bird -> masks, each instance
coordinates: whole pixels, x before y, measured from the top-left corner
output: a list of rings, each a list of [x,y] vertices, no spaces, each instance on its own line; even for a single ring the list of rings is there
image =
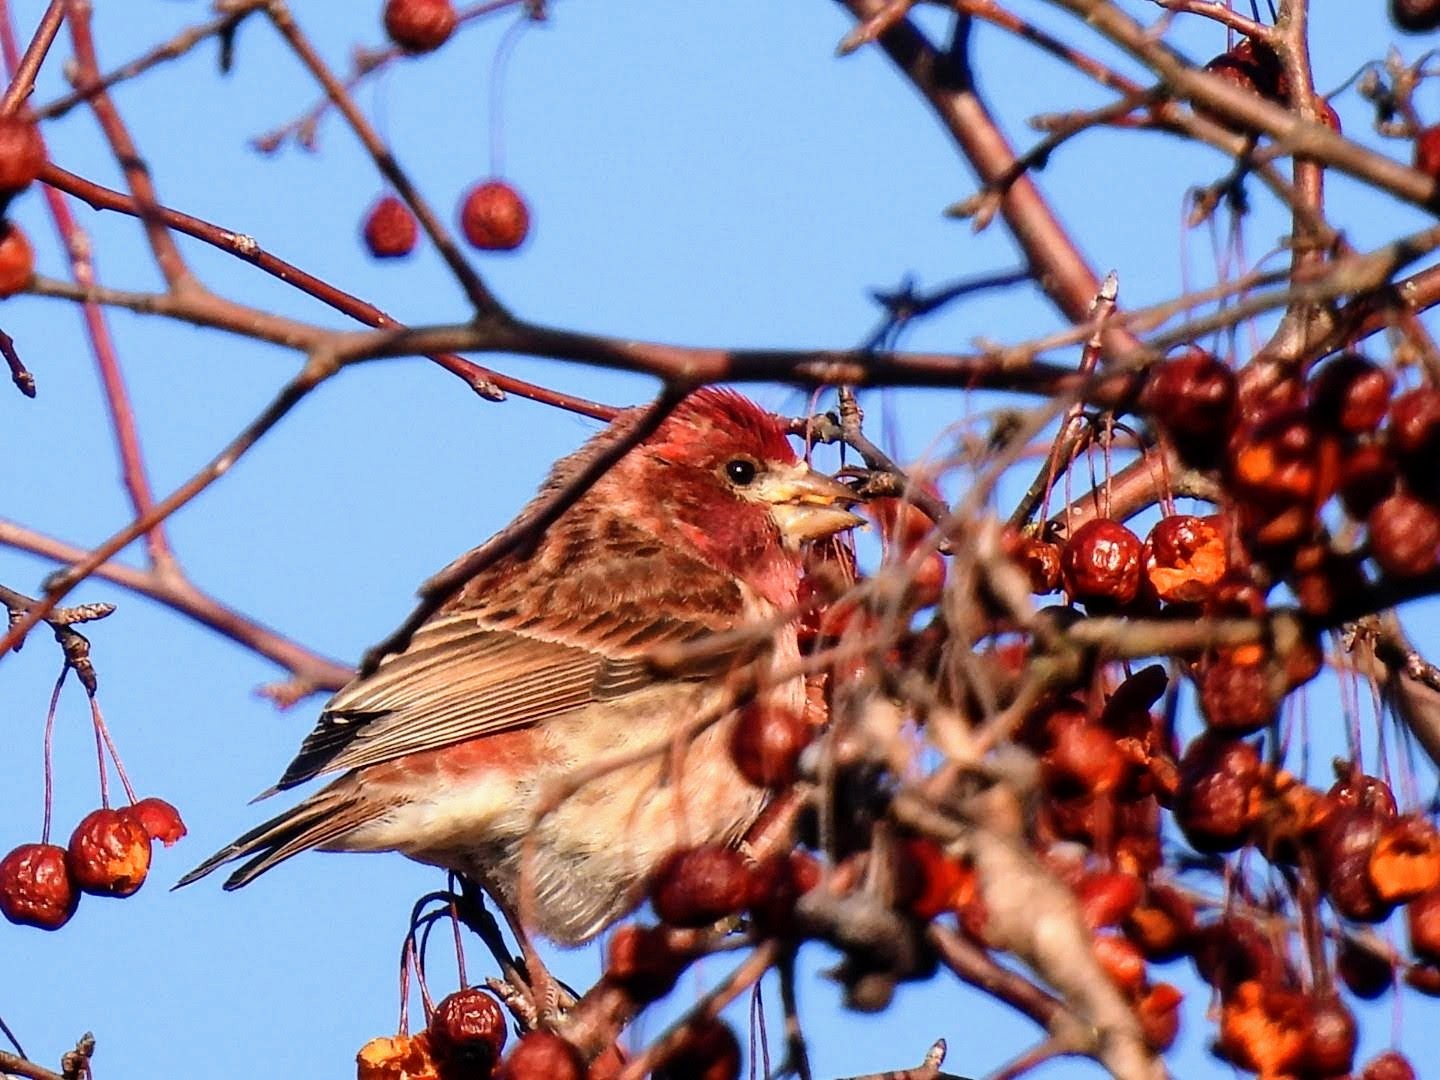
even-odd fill
[[[729,754],[735,695],[726,674],[744,666],[760,707],[803,711],[805,696],[795,618],[805,542],[836,535],[861,523],[853,490],[802,461],[779,418],[732,389],[704,387],[689,394],[526,549],[512,551],[472,577],[414,633],[407,644],[336,692],[270,794],[339,772],[327,785],[230,843],[182,878],[177,888],[242,859],[223,887],[235,890],[301,851],[393,852],[464,875],[532,930],[563,946],[581,945],[637,907],[655,870],[678,847],[736,842],[764,806],[765,792],[742,777]],[[597,453],[641,424],[645,409],[629,409],[575,453],[557,462],[529,508],[553,495]],[[597,771],[556,806],[541,806],[555,782],[610,758],[626,764]],[[766,647],[718,651],[702,643],[732,641],[758,626]],[[676,735],[708,711],[719,717],[679,745]],[[666,648],[695,662],[659,668],[652,658]]]

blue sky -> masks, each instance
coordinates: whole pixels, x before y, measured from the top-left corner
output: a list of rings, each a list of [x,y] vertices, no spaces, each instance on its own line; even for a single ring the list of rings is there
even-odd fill
[[[875,325],[868,291],[912,274],[925,286],[1017,263],[999,226],[978,235],[940,211],[972,190],[970,175],[920,101],[877,53],[833,57],[848,20],[834,3],[602,4],[560,0],[548,24],[525,31],[511,60],[503,94],[507,174],[531,203],[535,231],[520,255],[476,260],[492,289],[520,315],[560,326],[707,346],[853,346]],[[72,924],[53,936],[0,924],[9,978],[0,1012],[35,1057],[52,1062],[86,1028],[97,1033],[97,1073],[106,1080],[181,1074],[348,1077],[356,1048],[394,1027],[396,960],[411,902],[440,878],[397,857],[304,856],[235,895],[209,881],[172,895],[164,887],[259,816],[246,802],[275,779],[314,719],[316,701],[281,714],[251,691],[278,676],[273,666],[147,601],[96,581],[74,595],[121,605],[92,635],[104,709],[138,788],[179,804],[193,833],[179,848],[157,852],[152,883],[127,902],[87,899]],[[510,520],[550,464],[596,429],[592,422],[517,400],[489,405],[425,362],[405,359],[350,369],[310,398],[228,476],[173,520],[170,533],[185,567],[202,588],[324,653],[352,660],[406,614],[417,582]],[[361,213],[383,189],[372,164],[333,116],[321,127],[318,153],[255,154],[247,141],[309,107],[318,91],[265,24],[255,19],[240,30],[235,73],[219,77],[212,43],[115,94],[167,204],[254,237],[269,250],[413,323],[463,319],[463,296],[429,249],[404,264],[368,261],[356,239]],[[0,392],[2,515],[73,543],[96,544],[129,518],[78,312],[59,302],[20,297],[0,306],[0,319],[40,383],[36,401]],[[1208,232],[1181,235],[1184,190],[1227,170],[1217,155],[1144,134],[1082,137],[1055,158],[1040,180],[1100,271],[1118,270],[1124,304],[1153,303],[1214,275]],[[297,367],[297,356],[277,348],[116,311],[111,317],[157,490],[173,489],[246,424]],[[358,94],[412,176],[443,213],[489,169],[489,70],[508,17],[468,30],[434,57],[395,65]],[[979,1076],[1027,1046],[1037,1033],[1005,1010],[938,982],[904,989],[884,1017],[838,1014],[834,988],[810,979],[801,998],[820,1077],[913,1065],[937,1036],[950,1040],[950,1069]],[[0,665],[7,753],[0,784],[0,849],[38,837],[41,725],[59,657],[43,631]],[[982,83],[1022,145],[1026,116],[1105,100],[1068,72],[983,27],[976,39]],[[1020,288],[957,307],[906,335],[907,348],[965,350],[977,337],[1016,343],[1058,324],[1043,301]],[[952,426],[995,404],[952,393],[867,395],[884,442],[913,460]],[[1377,5],[1321,5],[1313,13],[1320,84],[1334,87],[1392,40]],[[207,15],[198,3],[134,0],[95,13],[102,65],[118,63]],[[61,704],[57,737],[57,830],[62,834],[97,801],[85,698],[72,685]],[[339,317],[236,260],[186,242],[194,270],[222,294],[331,326]],[[76,206],[105,284],[151,290],[159,281],[133,222]],[[294,2],[293,11],[333,65],[344,67],[352,45],[379,43],[378,4]],[[487,364],[616,404],[643,400],[654,388],[647,379],[500,356]],[[1424,224],[1423,215],[1332,182],[1333,217],[1362,248]],[[103,182],[119,184],[90,117],[80,109],[45,130],[57,163]],[[1394,1012],[1401,1042],[1420,1061],[1440,1054],[1436,1004],[1407,998]],[[52,277],[64,270],[39,194],[31,191],[13,208]],[[1223,1075],[1191,1022],[1173,1067],[1177,1076]],[[50,566],[0,548],[0,582],[33,590]],[[1313,694],[1307,706],[1318,744],[1341,729],[1332,695]],[[1391,1002],[1362,1009],[1367,1052],[1390,1042]],[[559,975],[586,985],[600,969],[594,951],[557,954]],[[1286,225],[1263,211],[1248,225],[1247,252],[1267,251]],[[1223,49],[1223,34],[1193,21],[1179,37],[1197,58]],[[754,393],[777,410],[802,411],[800,392],[768,386]],[[1365,132],[1364,105],[1352,94],[1337,103],[1348,132]],[[718,961],[686,977],[681,1000],[721,977]],[[1058,1062],[1036,1071],[1043,1078],[1099,1075],[1087,1064]],[[1179,964],[1158,973],[1190,988],[1192,1020],[1205,998]],[[39,101],[64,89],[54,61],[42,73]],[[1436,623],[1423,606],[1408,614],[1421,642]],[[25,34],[43,3],[12,4]],[[812,971],[834,960],[815,947],[804,956]]]

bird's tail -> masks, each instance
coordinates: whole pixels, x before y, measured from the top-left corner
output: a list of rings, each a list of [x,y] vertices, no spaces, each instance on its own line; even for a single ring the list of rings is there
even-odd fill
[[[173,888],[178,888],[202,878],[224,864],[250,857],[225,880],[224,889],[228,891],[239,888],[274,866],[300,852],[327,845],[384,812],[385,806],[381,801],[362,799],[358,786],[348,776],[249,831],[218,851],[180,879]]]

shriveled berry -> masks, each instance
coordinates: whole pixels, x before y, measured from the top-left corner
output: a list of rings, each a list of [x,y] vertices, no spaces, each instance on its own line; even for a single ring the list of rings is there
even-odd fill
[[[1386,823],[1380,841],[1370,855],[1368,875],[1378,895],[1388,903],[1404,903],[1440,887],[1440,833],[1428,819],[1418,814],[1407,814]]]
[[[1394,906],[1379,896],[1370,880],[1368,869],[1370,855],[1383,835],[1385,820],[1372,811],[1357,807],[1341,807],[1330,814],[1320,827],[1316,842],[1318,879],[1336,911],[1344,917],[1358,922],[1379,922],[1387,918]]]
[[[1412,988],[1427,996],[1440,998],[1440,965],[1418,961],[1405,968],[1404,982]]]
[[[459,990],[443,999],[431,1014],[427,1028],[433,1053],[442,1066],[487,1073],[500,1058],[507,1036],[505,1016],[499,1004],[493,996],[475,986]]]
[[[412,253],[418,241],[419,227],[413,214],[403,201],[392,195],[385,195],[375,202],[366,215],[362,232],[364,243],[372,256],[379,259],[401,258]]]
[[[1283,693],[1271,665],[1264,663],[1248,664],[1221,658],[1210,663],[1201,674],[1199,682],[1200,707],[1207,725],[1211,730],[1235,737],[1253,734],[1268,726],[1275,719]]]
[[[1265,985],[1279,985],[1289,980],[1289,974],[1285,962],[1277,953],[1272,942],[1253,920],[1237,915],[1228,915],[1198,928],[1192,938],[1192,956],[1196,970],[1200,977],[1223,994],[1228,994],[1243,983],[1252,981]]]
[[[1391,19],[1399,29],[1414,33],[1424,32],[1440,27],[1440,0],[1390,0],[1389,8]],[[1362,1080],[1373,1080],[1367,1077]]]
[[[1092,936],[1091,944],[1093,953],[1101,969],[1123,994],[1133,999],[1140,994],[1146,980],[1146,965],[1144,956],[1138,948],[1126,938],[1113,933],[1100,932]]]
[[[1440,391],[1426,385],[1405,391],[1394,398],[1390,410],[1389,439],[1394,452],[1404,461],[1411,461],[1423,468],[1432,467],[1440,447]]]
[[[422,1031],[413,1036],[403,1035],[374,1038],[367,1042],[357,1054],[357,1080],[424,1080],[435,1077],[437,1065],[432,1056],[428,1032]]]
[[[1440,888],[1427,893],[1410,902],[1405,909],[1411,948],[1416,957],[1431,963],[1440,964]]]
[[[1361,772],[1351,764],[1338,761],[1336,768],[1338,778],[1327,793],[1327,798],[1338,806],[1362,808],[1374,812],[1385,822],[1397,816],[1397,805],[1393,792],[1388,783],[1377,777]]]
[[[495,1080],[584,1080],[586,1072],[585,1064],[578,1051],[567,1041],[560,1036],[545,1030],[534,1030],[523,1036],[495,1073]]]
[[[795,906],[798,899],[819,884],[822,869],[814,857],[803,851],[796,850],[784,855],[777,855],[765,860],[756,868],[749,913],[758,931],[767,936],[781,936],[789,933],[795,928]]]
[[[1357,997],[1366,1000],[1373,1000],[1384,994],[1394,983],[1394,969],[1389,959],[1357,939],[1347,936],[1343,940],[1336,954],[1336,971],[1348,990]]]
[[[629,924],[616,929],[607,944],[606,978],[622,988],[639,1003],[648,1003],[659,999],[671,990],[684,966],[686,957],[672,948],[664,928]]]
[[[1263,771],[1258,751],[1251,744],[1206,733],[1192,741],[1180,761],[1181,780],[1174,807],[1176,821],[1189,842],[1199,851],[1213,853],[1233,851],[1242,845],[1256,819],[1258,794],[1263,780]]]
[[[1023,537],[1017,547],[1015,557],[1029,579],[1031,591],[1037,595],[1044,595],[1058,591],[1062,581],[1060,545],[1033,537]]]
[[[1067,540],[1062,555],[1062,568],[1067,587],[1077,600],[1105,605],[1124,605],[1135,599],[1140,585],[1142,544],[1133,532],[1117,521],[1097,517],[1082,524]]]
[[[1395,492],[1399,476],[1398,464],[1384,445],[1378,442],[1366,442],[1352,447],[1343,454],[1340,465],[1339,496],[1346,511],[1353,519],[1364,521],[1376,505]]]
[[[800,755],[811,740],[814,729],[804,717],[795,711],[752,702],[742,708],[732,730],[730,749],[732,758],[743,776],[758,787],[783,788],[795,779]]]
[[[1376,430],[1387,415],[1394,383],[1391,373],[1357,353],[1344,353],[1330,360],[1318,369],[1309,386],[1310,411],[1319,422],[1343,433],[1353,435],[1365,434]]]
[[[1416,169],[1436,179],[1440,179],[1440,124],[1424,128],[1416,136],[1414,150],[1414,165]]]
[[[6,298],[22,291],[29,286],[34,274],[34,252],[24,232],[13,221],[0,221],[0,298]]]
[[[691,1023],[679,1047],[653,1075],[654,1080],[736,1080],[740,1074],[741,1060],[739,1043],[732,1029],[719,1019],[699,1018]]]
[[[1183,994],[1173,985],[1166,983],[1158,983],[1147,990],[1136,1006],[1136,1014],[1147,1045],[1156,1053],[1163,1053],[1171,1047],[1178,1035],[1180,1020],[1180,1006],[1183,1001]]]
[[[1332,996],[1310,999],[1310,1011],[1305,1050],[1302,1056],[1302,1066],[1312,1074],[1323,1076],[1334,1076],[1348,1073],[1353,1063],[1358,1033],[1353,1013],[1336,997]]]
[[[661,865],[651,886],[651,901],[656,912],[662,920],[675,927],[702,928],[741,911],[751,899],[753,875],[743,856],[733,848],[713,844],[673,852]]]
[[[1084,924],[1090,929],[1117,926],[1124,922],[1140,901],[1142,889],[1139,879],[1135,875],[1113,871],[1098,871],[1084,875],[1075,890]]]
[[[140,822],[125,812],[102,807],[85,816],[72,833],[67,850],[67,866],[71,877],[83,891],[100,896],[123,897],[131,895],[139,889],[147,877],[151,856],[151,839]]]
[[[1405,1056],[1397,1051],[1390,1050],[1378,1055],[1367,1063],[1360,1075],[1359,1080],[1417,1080],[1417,1075],[1413,1067]],[[1440,10],[1439,4],[1436,10]]]
[[[460,209],[461,230],[470,244],[481,250],[507,251],[517,249],[528,236],[530,215],[526,203],[514,187],[503,181],[491,180],[472,188],[465,196]]]
[[[409,53],[424,53],[437,49],[449,39],[457,24],[457,14],[450,0],[386,0],[383,15],[384,28],[391,41]]]
[[[1106,795],[1115,790],[1124,778],[1127,770],[1127,761],[1112,733],[1087,719],[1071,719],[1055,725],[1052,745],[1041,757],[1042,776],[1047,790],[1061,799],[1092,795]]]
[[[43,141],[36,122],[13,116],[0,116],[0,199],[8,199],[27,187],[34,181],[45,164],[46,155]]]
[[[177,809],[167,801],[156,797],[147,797],[122,810],[139,822],[152,841],[160,841],[167,848],[172,846],[187,834],[187,829]]]
[[[1298,1071],[1307,1049],[1310,1001],[1302,993],[1259,981],[1247,981],[1238,985],[1233,993],[1222,1001],[1217,1049],[1230,1062],[1268,1077],[1287,1075]]]
[[[1135,941],[1149,961],[1162,963],[1171,961],[1186,953],[1195,930],[1196,922],[1194,905],[1182,892],[1168,885],[1152,884],[1141,901],[1130,914],[1125,923],[1126,934]]]
[[[1188,462],[1198,465],[1212,463],[1223,446],[1235,412],[1237,396],[1236,378],[1233,370],[1205,350],[1192,346],[1178,356],[1164,360],[1150,369],[1141,397],[1141,405],[1172,439]]]
[[[72,917],[79,903],[80,892],[68,872],[64,849],[57,845],[32,843],[18,846],[0,860],[0,911],[10,922],[50,930],[58,929]]]
[[[1145,576],[1159,599],[1168,603],[1196,603],[1204,600],[1229,569],[1225,538],[1215,521],[1191,515],[1174,515],[1160,519],[1153,528],[1145,543],[1142,557]]]
[[[1375,560],[1386,574],[1398,578],[1418,576],[1434,569],[1440,547],[1440,512],[1426,502],[1401,491],[1387,498],[1374,507],[1367,519],[1371,552]]]

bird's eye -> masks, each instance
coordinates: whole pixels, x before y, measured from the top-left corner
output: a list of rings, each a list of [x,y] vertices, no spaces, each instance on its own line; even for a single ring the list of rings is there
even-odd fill
[[[746,486],[753,482],[756,477],[758,468],[755,462],[745,458],[735,458],[726,463],[724,467],[725,474],[731,483],[740,487]]]

